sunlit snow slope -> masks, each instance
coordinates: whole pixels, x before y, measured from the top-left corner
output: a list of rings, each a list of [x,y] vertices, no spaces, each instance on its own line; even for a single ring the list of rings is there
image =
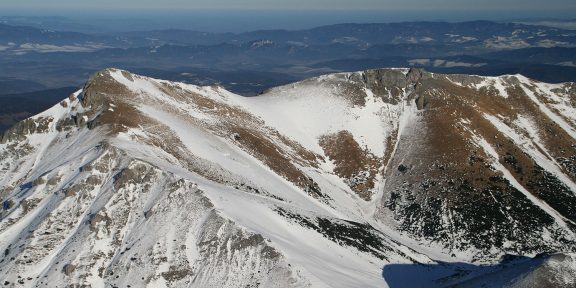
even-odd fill
[[[536,82],[519,75],[490,78],[474,76],[433,74],[415,69],[387,69],[328,75],[276,88],[256,97],[241,97],[216,86],[202,87],[147,78],[111,68],[95,74],[82,89],[47,111],[16,125],[2,136],[0,143],[0,195],[3,204],[0,225],[0,284],[33,287],[88,285],[99,287],[390,287],[479,286],[490,284],[574,286],[576,230],[576,85],[572,83],[553,85]]]

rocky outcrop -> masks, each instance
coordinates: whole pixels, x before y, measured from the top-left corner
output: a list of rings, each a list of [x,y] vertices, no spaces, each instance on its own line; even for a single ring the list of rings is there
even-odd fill
[[[406,80],[408,84],[415,85],[422,79],[424,73],[429,73],[427,72],[422,71],[424,70],[414,68],[410,68],[406,76]]]
[[[63,273],[67,276],[71,276],[74,271],[75,271],[76,267],[75,265],[70,264],[66,264],[62,269],[62,273]]]
[[[18,123],[3,133],[0,137],[0,144],[12,141],[21,141],[25,140],[27,136],[33,133],[43,133],[47,132],[50,124],[54,120],[51,118],[47,118],[42,117],[38,118],[32,118],[24,120]]]
[[[82,91],[81,102],[82,106],[86,108],[90,108],[93,110],[98,110],[102,108],[108,108],[111,101],[111,97],[125,97],[133,93],[123,85],[114,79],[111,74],[118,70],[112,69],[106,69],[93,74],[84,86]]]

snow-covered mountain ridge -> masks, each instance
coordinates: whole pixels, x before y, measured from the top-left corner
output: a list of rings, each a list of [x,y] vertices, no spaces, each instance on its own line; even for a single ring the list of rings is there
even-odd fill
[[[554,85],[536,82],[519,75],[496,77],[434,74],[415,69],[386,69],[328,75],[272,89],[257,97],[241,97],[216,86],[202,87],[147,78],[112,68],[96,73],[82,89],[47,111],[22,122],[5,133],[0,140],[0,193],[3,203],[0,225],[0,251],[4,251],[0,274],[7,284],[30,287],[63,285],[181,287],[394,287],[396,278],[415,267],[429,286],[482,285],[482,279],[528,283],[574,285],[572,277],[539,279],[535,270],[562,276],[576,271],[573,254],[576,244],[576,84],[570,83]],[[531,257],[544,252],[563,253],[533,259],[517,257],[507,264],[498,265],[505,254]]]

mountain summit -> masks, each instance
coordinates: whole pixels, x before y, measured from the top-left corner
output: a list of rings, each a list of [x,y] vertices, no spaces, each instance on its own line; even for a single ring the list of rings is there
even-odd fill
[[[576,93],[575,83],[549,84],[534,81],[520,75],[493,77],[435,74],[416,69],[385,69],[327,75],[272,89],[256,97],[242,97],[217,86],[202,87],[153,79],[112,68],[96,73],[83,88],[50,109],[13,126],[0,139],[0,195],[3,204],[0,223],[0,277],[6,285],[40,287],[74,285],[104,287],[351,287],[478,286],[502,283],[523,287],[573,287],[576,268]]]

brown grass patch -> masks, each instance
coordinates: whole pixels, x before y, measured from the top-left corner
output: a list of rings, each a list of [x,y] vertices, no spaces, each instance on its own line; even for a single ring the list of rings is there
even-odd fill
[[[231,128],[231,131],[239,136],[237,140],[241,145],[246,150],[269,167],[274,171],[299,187],[310,193],[313,197],[324,197],[320,192],[318,185],[312,179],[308,177],[294,165],[288,157],[282,153],[281,149],[265,136],[253,130],[248,129],[244,127],[236,126]]]
[[[325,153],[335,164],[334,172],[346,181],[349,187],[363,199],[367,201],[371,199],[372,191],[375,186],[375,178],[379,169],[383,163],[381,159],[375,156],[361,147],[354,139],[352,134],[348,131],[344,130],[334,134],[325,135],[320,138],[319,143]]]

